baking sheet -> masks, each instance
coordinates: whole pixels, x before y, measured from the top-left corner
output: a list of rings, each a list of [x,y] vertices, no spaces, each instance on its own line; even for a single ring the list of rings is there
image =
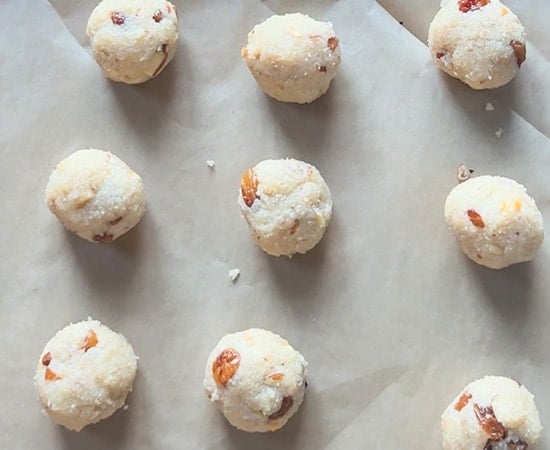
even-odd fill
[[[479,174],[501,174],[525,183],[545,217],[550,217],[550,194],[547,171],[550,161],[550,50],[546,0],[507,3],[521,18],[528,31],[528,58],[516,80],[502,89],[478,93],[436,71],[424,43],[428,25],[440,1],[351,0],[343,1],[176,1],[181,23],[180,45],[175,59],[159,77],[140,86],[123,86],[104,79],[90,54],[84,27],[95,2],[5,0],[0,3],[0,85],[1,213],[0,332],[4,415],[0,424],[0,447],[16,449],[349,449],[440,449],[439,414],[467,382],[487,374],[505,374],[522,381],[535,395],[545,430],[539,448],[550,447],[549,341],[549,249],[546,241],[533,262],[497,272],[474,265],[461,253],[442,220],[444,199],[455,182],[455,166],[464,161]],[[32,380],[36,362],[46,341],[61,327],[92,315],[127,337],[140,357],[138,375],[127,409],[79,433],[66,431],[42,415]],[[283,430],[268,434],[247,434],[231,428],[203,394],[202,379],[207,354],[225,333],[260,326],[285,336],[309,361],[310,384],[304,405]],[[270,257],[254,246],[235,202],[241,173],[262,159],[290,156],[316,164],[332,189],[335,217],[322,243],[306,255],[291,259]],[[44,206],[43,191],[54,164],[75,150],[90,147],[112,150],[139,173],[144,181],[149,209],[139,227],[109,246],[94,245],[68,234]],[[301,11],[333,23],[342,45],[342,66],[328,94],[309,106],[282,104],[263,96],[238,55],[250,28],[274,13]],[[238,267],[242,274],[235,284],[228,280],[228,270]],[[208,158],[217,161],[214,171],[206,167]],[[485,111],[486,101],[495,105],[495,111]]]

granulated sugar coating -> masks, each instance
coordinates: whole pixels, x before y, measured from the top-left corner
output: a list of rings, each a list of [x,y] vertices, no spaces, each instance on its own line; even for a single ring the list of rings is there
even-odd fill
[[[261,24],[255,26],[248,36],[248,42],[241,52],[242,56],[253,76],[266,94],[280,101],[299,103],[310,103],[325,93],[334,77],[341,58],[340,46],[331,23],[317,21],[304,14],[296,13],[283,15],[274,15]]]
[[[285,255],[289,257],[296,253],[305,253],[316,245],[324,234],[332,214],[332,202],[329,188],[317,169],[308,163],[292,159],[282,159],[280,160],[264,160],[251,169],[247,170],[242,177],[238,200],[243,215],[248,224],[255,241],[268,254],[276,256]]]
[[[248,432],[259,432],[274,431],[282,427],[297,411],[305,396],[307,363],[302,355],[293,349],[287,341],[274,333],[261,329],[249,329],[224,336],[215,347],[209,356],[206,364],[204,384],[207,396],[223,413],[226,418],[233,426]]]
[[[442,417],[441,426],[444,450],[528,450],[539,438],[542,428],[533,395],[523,386],[518,382],[508,378],[499,376],[486,376],[467,385],[445,410]]]
[[[103,0],[92,12],[87,25],[87,32],[93,52],[94,58],[101,68],[106,76],[112,80],[129,84],[142,83],[158,75],[172,59],[177,48],[178,32],[178,20],[175,7],[172,3],[164,0]]]
[[[526,57],[526,46],[524,29],[518,18],[505,6],[497,0],[449,0],[437,13],[429,27],[428,44],[436,66],[451,76],[459,79],[474,89],[496,88],[505,85],[515,77]]]
[[[524,187],[511,179],[495,176],[478,176],[457,185],[450,193],[445,204],[445,220],[467,256],[477,263],[493,269],[500,269],[516,263],[530,261],[535,255],[544,238],[543,218],[533,199],[528,196]]]
[[[130,344],[122,335],[114,332],[96,320],[89,319],[78,323],[68,325],[56,334],[46,345],[38,361],[35,378],[40,400],[46,413],[57,423],[71,430],[79,431],[86,426],[107,418],[124,405],[128,393],[132,390],[137,368],[137,359]]]
[[[130,230],[139,222],[145,210],[142,179],[121,160],[109,152],[94,149],[76,151],[58,164],[50,176],[46,189],[46,201],[51,212],[55,214],[68,230],[92,242],[108,243]]]

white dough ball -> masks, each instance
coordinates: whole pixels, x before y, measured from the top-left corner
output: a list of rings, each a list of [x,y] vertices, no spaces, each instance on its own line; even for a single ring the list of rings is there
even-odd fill
[[[289,257],[296,253],[305,253],[316,245],[324,234],[332,215],[332,201],[329,188],[317,169],[308,163],[292,159],[282,159],[280,160],[265,160],[259,163],[253,168],[246,171],[242,178],[238,201],[243,215],[257,244],[267,253],[274,256],[285,255]]]
[[[272,16],[262,23],[255,26],[248,35],[248,42],[241,52],[243,58],[252,74],[265,93],[279,101],[299,103],[310,103],[325,93],[334,77],[341,58],[339,40],[336,36],[331,23],[317,21],[301,13]]]
[[[122,335],[114,332],[96,320],[88,320],[68,325],[57,333],[46,345],[39,359],[35,376],[35,380],[40,400],[46,413],[57,423],[71,430],[79,431],[85,427],[108,417],[124,405],[127,395],[131,392],[137,369],[137,359],[130,344]]]
[[[544,237],[543,218],[533,199],[527,195],[525,188],[513,180],[496,176],[481,176],[472,178],[454,187],[446,200],[444,213],[446,222],[468,257],[479,264],[494,269],[500,269],[513,264],[532,260]]]
[[[505,85],[515,77],[526,57],[526,45],[524,28],[512,11],[497,0],[453,0],[445,4],[435,16],[429,27],[428,44],[437,67],[451,76],[464,82],[474,89],[496,88]]]
[[[467,385],[464,389],[445,410],[442,416],[441,426],[444,450],[525,450],[533,445],[539,438],[542,428],[533,395],[521,384],[511,379],[500,376],[486,376]]]
[[[117,157],[109,152],[93,149],[76,151],[58,164],[50,176],[46,189],[46,201],[49,208],[65,226],[68,230],[89,241],[107,243],[117,238],[135,226],[143,216],[145,209],[142,179]]]
[[[263,432],[278,430],[296,413],[305,396],[307,363],[302,355],[291,347],[287,341],[274,333],[261,329],[248,329],[248,330],[226,335],[219,342],[208,357],[205,372],[204,386],[208,397],[217,405],[231,424],[239,429],[250,432]]]
[[[177,47],[178,33],[178,19],[174,5],[167,0],[103,0],[92,12],[87,25],[87,33],[93,52],[94,58],[108,78],[114,81],[135,84],[144,82],[158,75],[172,59]]]

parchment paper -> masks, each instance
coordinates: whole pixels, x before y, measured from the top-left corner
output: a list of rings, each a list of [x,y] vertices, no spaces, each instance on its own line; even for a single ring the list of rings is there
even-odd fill
[[[1,286],[0,322],[2,407],[0,449],[45,449],[440,449],[440,413],[466,383],[487,374],[507,375],[522,381],[535,395],[545,429],[539,448],[550,448],[550,367],[549,242],[544,243],[534,261],[497,272],[475,265],[464,256],[443,222],[443,202],[455,182],[455,167],[463,161],[480,174],[501,174],[525,184],[548,221],[550,217],[548,168],[550,161],[550,41],[547,0],[507,1],[528,29],[528,58],[515,81],[500,90],[477,92],[435,70],[425,44],[428,24],[440,5],[438,0],[254,1],[176,1],[181,23],[180,45],[174,60],[159,77],[143,85],[125,86],[107,81],[91,57],[84,26],[96,2],[61,0],[3,0],[0,4],[0,115]],[[32,379],[41,348],[61,327],[92,315],[128,338],[140,358],[137,379],[126,410],[79,433],[65,431],[42,414]],[[309,361],[310,384],[303,407],[281,432],[249,435],[231,428],[203,393],[202,380],[207,355],[223,334],[251,327],[264,327],[285,336]],[[290,259],[269,257],[253,244],[236,202],[241,173],[264,158],[295,157],[316,164],[333,190],[334,218],[322,243],[306,255]],[[55,164],[75,150],[92,147],[111,150],[143,176],[149,209],[137,229],[110,245],[94,245],[66,232],[44,204],[44,187]],[[333,23],[342,43],[342,65],[327,95],[308,106],[278,103],[262,94],[238,54],[250,29],[273,13],[300,11]],[[242,274],[233,284],[227,274],[235,266]],[[217,161],[214,171],[205,165],[208,158]],[[496,111],[484,111],[490,101]]]

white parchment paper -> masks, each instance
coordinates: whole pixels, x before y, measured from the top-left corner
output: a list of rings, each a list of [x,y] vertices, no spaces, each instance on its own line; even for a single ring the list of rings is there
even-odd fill
[[[440,449],[440,413],[466,383],[487,374],[507,375],[522,381],[535,395],[545,430],[539,448],[550,447],[550,362],[549,243],[545,241],[535,261],[497,272],[477,266],[463,255],[442,220],[444,200],[455,183],[455,167],[463,161],[480,174],[500,174],[525,184],[545,216],[550,221],[550,43],[547,0],[508,1],[528,30],[527,60],[515,81],[499,90],[477,92],[435,70],[425,44],[428,25],[439,6],[439,0],[252,1],[176,0],[181,24],[180,44],[175,59],[159,77],[143,85],[127,86],[106,81],[92,58],[84,29],[95,2],[63,0],[3,0],[0,4],[0,203],[1,209],[0,334],[3,413],[0,422],[0,448],[13,449],[383,449]],[[54,425],[41,411],[32,379],[41,348],[62,326],[92,316],[128,337],[140,359],[137,379],[126,410],[77,434]],[[282,431],[267,434],[247,434],[231,428],[203,393],[202,380],[206,356],[223,334],[251,327],[264,327],[285,336],[309,361],[310,385],[302,408]],[[251,240],[235,200],[242,172],[262,159],[289,156],[316,164],[331,188],[335,207],[333,220],[321,244],[305,256],[275,259],[263,253]],[[111,150],[143,177],[149,209],[139,227],[110,245],[93,245],[66,232],[44,204],[44,188],[54,164],[75,150],[92,147]],[[249,29],[272,14],[299,11],[333,23],[342,45],[342,65],[328,93],[312,105],[299,106],[275,102],[261,93],[239,55]],[[229,280],[228,272],[235,267],[242,272],[235,284]],[[214,171],[206,166],[209,158],[217,162]],[[494,104],[495,111],[485,111],[486,102]]]

